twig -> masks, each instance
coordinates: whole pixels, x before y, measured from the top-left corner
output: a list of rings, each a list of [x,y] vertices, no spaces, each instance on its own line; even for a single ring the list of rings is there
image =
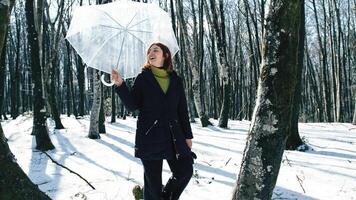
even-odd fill
[[[303,181],[297,176],[299,175],[296,175],[298,181],[304,193],[306,193],[304,188],[302,184]]]
[[[287,156],[285,156],[287,163],[291,168],[292,166],[291,164],[290,161]]]
[[[81,178],[83,180],[94,190],[95,190],[94,186],[91,185],[87,180],[77,173],[73,171],[67,167],[59,163],[52,158],[47,152],[43,151],[42,151],[45,155],[49,157],[51,161],[60,166],[66,169],[70,172],[75,174]]]
[[[226,167],[227,165],[230,161],[232,158],[231,156],[225,164]]]
[[[204,163],[209,164],[207,165],[212,166],[209,162],[205,161],[201,161]]]

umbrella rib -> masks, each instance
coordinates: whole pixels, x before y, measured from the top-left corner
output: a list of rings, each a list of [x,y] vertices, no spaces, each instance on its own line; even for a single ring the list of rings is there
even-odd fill
[[[148,20],[148,18],[147,18],[143,20],[127,28],[131,28],[138,25],[139,24],[140,24]]]
[[[127,30],[130,32],[135,32],[148,33],[152,33],[152,31],[138,30]]]
[[[109,40],[122,32],[121,30],[120,32],[118,32],[113,35],[104,41],[104,42],[98,49],[95,53],[93,57],[93,59],[92,57],[88,63],[91,63],[94,58],[95,58],[97,54],[105,45]]]
[[[105,11],[103,10],[99,10],[101,11],[107,16],[115,22],[115,23],[123,28],[126,28],[122,25],[116,20]]]
[[[124,38],[125,38],[124,36],[121,44],[121,46],[119,56],[117,61],[116,68],[118,68],[119,63],[121,56],[124,42],[125,42]],[[126,34],[125,35],[126,37]]]
[[[143,44],[145,45],[145,42],[143,41],[139,38],[133,34],[129,32],[126,33],[128,33],[134,37]]]
[[[100,26],[114,29],[120,30],[124,30],[125,29],[121,28],[105,25],[98,25]]]
[[[137,10],[135,14],[130,21],[126,26],[125,28],[128,29],[129,25],[131,24],[133,20],[136,16],[137,14]]]

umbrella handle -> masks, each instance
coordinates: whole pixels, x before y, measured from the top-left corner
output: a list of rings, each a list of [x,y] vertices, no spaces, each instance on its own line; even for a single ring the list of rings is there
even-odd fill
[[[110,83],[106,82],[104,78],[105,78],[105,74],[102,74],[101,78],[101,82],[106,86],[110,87],[114,85],[114,82],[113,82]]]

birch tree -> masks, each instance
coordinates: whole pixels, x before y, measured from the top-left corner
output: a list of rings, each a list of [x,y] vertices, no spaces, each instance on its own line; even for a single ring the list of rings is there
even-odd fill
[[[101,74],[98,70],[94,69],[93,70],[93,74],[94,94],[93,101],[90,116],[90,122],[89,133],[88,137],[91,139],[98,139],[100,138],[99,131],[101,129],[105,129],[105,125],[102,124],[104,127],[100,127],[100,129],[99,128],[100,124],[98,123],[102,123],[99,118],[100,114],[100,110],[102,109],[102,88],[100,80],[100,76]],[[96,4],[104,4],[110,2],[109,0],[98,0]]]

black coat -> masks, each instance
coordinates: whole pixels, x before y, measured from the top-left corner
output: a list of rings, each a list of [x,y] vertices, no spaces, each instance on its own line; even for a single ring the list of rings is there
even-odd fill
[[[175,156],[190,155],[190,150],[184,139],[189,139],[193,138],[187,108],[187,103],[183,87],[183,83],[181,78],[177,76],[176,72],[169,73],[170,81],[168,89],[166,93],[163,92],[159,84],[150,69],[144,69],[136,78],[130,91],[124,81],[121,86],[115,86],[115,89],[126,108],[131,111],[138,109],[139,111],[137,122],[135,149],[135,156],[144,159],[171,159]]]

